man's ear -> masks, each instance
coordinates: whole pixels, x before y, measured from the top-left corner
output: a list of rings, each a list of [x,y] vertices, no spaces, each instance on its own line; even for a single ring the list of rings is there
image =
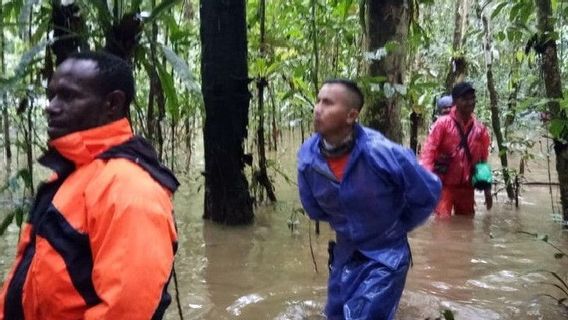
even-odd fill
[[[106,98],[107,106],[106,110],[109,118],[113,119],[117,119],[121,118],[125,115],[126,101],[126,97],[124,92],[120,90],[116,90],[109,93]]]
[[[355,108],[351,108],[349,112],[348,111],[347,120],[348,124],[352,125],[353,124],[356,122],[359,114],[359,110]]]

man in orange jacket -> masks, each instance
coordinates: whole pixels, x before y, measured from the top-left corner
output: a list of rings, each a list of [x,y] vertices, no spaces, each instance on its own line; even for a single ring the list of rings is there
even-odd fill
[[[0,295],[0,320],[41,319],[161,319],[171,299],[166,291],[172,269],[177,238],[173,216],[172,196],[179,184],[174,175],[158,162],[154,149],[143,139],[133,135],[126,116],[134,94],[134,82],[131,67],[124,61],[106,53],[86,52],[72,55],[58,67],[48,86],[49,105],[46,109],[48,124],[49,148],[38,162],[54,171],[52,178],[40,186],[34,203],[23,228],[14,265],[3,285]]]
[[[476,99],[475,90],[469,82],[462,82],[455,85],[452,91],[452,97],[454,104],[449,114],[439,117],[433,125],[421,154],[421,162],[424,167],[436,173],[442,181],[443,186],[441,198],[435,211],[438,216],[450,216],[453,212],[457,215],[474,215],[474,188],[471,180],[474,166],[480,162],[486,162],[489,154],[490,136],[486,127],[476,119],[473,113]],[[489,188],[484,190],[487,209],[491,208],[492,200]]]

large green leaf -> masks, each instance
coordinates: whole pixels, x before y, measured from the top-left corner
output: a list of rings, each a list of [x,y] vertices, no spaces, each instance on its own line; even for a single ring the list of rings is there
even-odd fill
[[[160,46],[167,60],[173,67],[174,71],[183,82],[189,90],[195,93],[201,93],[200,86],[195,77],[191,71],[189,67],[176,53],[168,47],[161,44]]]
[[[179,119],[179,110],[180,110],[173,75],[167,72],[165,66],[158,62],[155,66],[157,71],[160,78],[161,83],[166,99],[166,108],[169,115],[174,119]]]

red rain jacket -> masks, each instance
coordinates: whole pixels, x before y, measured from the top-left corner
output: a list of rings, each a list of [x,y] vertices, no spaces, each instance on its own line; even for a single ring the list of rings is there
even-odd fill
[[[171,273],[177,236],[174,224],[171,196],[179,184],[174,176],[157,162],[154,149],[141,138],[133,136],[128,121],[123,119],[104,126],[70,134],[52,141],[49,150],[39,161],[55,172],[54,178],[40,186],[27,222],[23,227],[15,261],[0,293],[0,320],[125,319],[161,319],[170,299],[166,289]]]
[[[473,166],[479,162],[487,161],[490,143],[490,136],[487,128],[472,115],[470,119],[466,124],[459,118],[455,107],[452,107],[451,112],[447,115],[441,117],[434,123],[426,142],[422,150],[421,159],[421,164],[429,170],[434,171],[435,162],[440,160],[447,163],[447,172],[443,174],[438,173],[444,186],[471,186],[471,174]],[[471,126],[473,126],[467,138],[468,145],[472,158],[470,162],[463,148],[459,146],[461,141],[461,136],[457,127],[456,120],[462,128],[465,134]]]

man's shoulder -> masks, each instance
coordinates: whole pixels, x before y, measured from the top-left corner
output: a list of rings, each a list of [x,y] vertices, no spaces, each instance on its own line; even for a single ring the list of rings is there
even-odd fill
[[[362,127],[362,132],[359,138],[361,142],[364,151],[369,151],[373,153],[395,152],[404,149],[403,146],[389,139],[380,132],[371,128],[366,127]]]
[[[114,158],[105,161],[104,167],[102,169],[97,178],[100,179],[96,184],[105,185],[110,188],[123,190],[130,193],[135,192],[146,194],[150,194],[165,189],[155,180],[154,180],[148,172],[136,163],[128,159],[122,158]]]
[[[435,130],[446,129],[451,128],[454,124],[455,119],[449,114],[445,115],[443,115],[437,118],[435,122],[433,123],[431,127],[431,131]]]
[[[316,155],[315,149],[316,150],[319,139],[319,134],[314,134],[308,138],[300,147],[297,154],[298,169],[302,169],[306,167],[310,163],[311,163]]]

